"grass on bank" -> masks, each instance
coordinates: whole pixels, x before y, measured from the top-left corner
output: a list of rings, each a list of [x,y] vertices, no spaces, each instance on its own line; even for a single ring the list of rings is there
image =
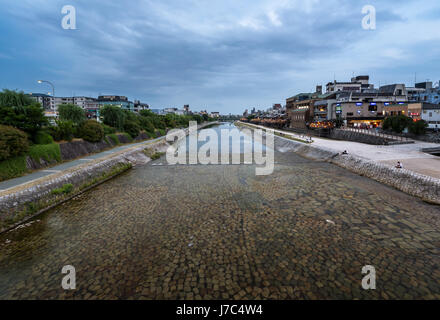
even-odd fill
[[[115,134],[107,134],[109,135],[105,136],[113,142],[113,144],[117,145],[121,143],[120,142],[118,136]]]
[[[19,177],[31,171],[27,168],[26,161],[26,157],[28,156],[36,162],[40,162],[41,159],[51,163],[57,163],[61,162],[61,154],[59,144],[55,143],[43,145],[34,145],[30,147],[28,152],[24,155],[8,159],[0,162],[0,181],[2,181],[14,178]]]
[[[35,145],[31,146],[28,154],[34,161],[38,162],[42,159],[43,159],[48,162],[56,161],[57,162],[61,162],[61,153],[59,144],[53,143],[49,144],[41,145]]]
[[[68,194],[73,190],[73,185],[71,184],[64,184],[62,187],[51,190],[53,195]]]
[[[0,162],[0,181],[7,180],[12,178],[21,176],[27,172],[28,170],[26,164],[26,156],[18,156],[20,157],[16,157],[5,160]]]

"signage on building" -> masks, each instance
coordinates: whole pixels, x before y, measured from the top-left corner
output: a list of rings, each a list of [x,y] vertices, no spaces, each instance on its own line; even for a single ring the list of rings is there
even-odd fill
[[[342,112],[342,106],[341,108],[340,103],[338,106],[338,103],[335,109],[336,114],[341,114]]]

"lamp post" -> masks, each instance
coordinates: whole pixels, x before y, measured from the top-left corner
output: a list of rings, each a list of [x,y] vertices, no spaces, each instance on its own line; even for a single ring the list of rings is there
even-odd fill
[[[43,80],[39,80],[37,81],[39,84],[44,83],[49,83],[47,84],[51,85],[52,89],[52,94],[54,101],[55,104],[55,91],[53,83],[49,82],[51,81]]]

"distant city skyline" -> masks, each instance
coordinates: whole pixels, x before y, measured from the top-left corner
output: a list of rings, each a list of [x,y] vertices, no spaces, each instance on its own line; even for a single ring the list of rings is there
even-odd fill
[[[226,114],[239,114],[250,108],[265,109],[276,103],[285,104],[285,99],[300,92],[313,92],[316,86],[335,80],[348,82],[353,75],[370,74],[370,82],[376,86],[395,83],[413,86],[416,72],[418,82],[440,80],[440,3],[436,1],[401,1],[397,7],[394,1],[370,1],[330,0],[291,1],[283,0],[259,1],[189,1],[132,1],[128,3],[118,3],[78,0],[71,3],[76,9],[76,30],[66,30],[61,27],[63,1],[24,0],[19,2],[5,1],[0,4],[0,29],[3,35],[0,41],[1,88],[16,89],[26,92],[48,93],[52,89],[46,84],[38,84],[36,80],[43,79],[53,82],[56,88],[56,96],[76,96],[123,95],[149,104],[152,109],[190,105],[191,109],[205,109]],[[372,4],[377,10],[377,30],[365,30],[361,28],[362,6]]]

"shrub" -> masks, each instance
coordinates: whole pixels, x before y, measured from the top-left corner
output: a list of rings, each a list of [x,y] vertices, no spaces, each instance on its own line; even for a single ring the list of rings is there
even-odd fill
[[[81,126],[79,132],[80,130],[80,136],[85,140],[91,142],[97,142],[101,141],[104,137],[104,130],[101,125],[97,121],[93,120],[89,120],[84,123]]]
[[[59,144],[53,143],[49,144],[41,145],[34,145],[30,147],[29,154],[30,157],[37,162],[40,162],[40,159],[44,159],[45,161],[50,162],[56,161],[57,162],[61,162],[61,153]]]
[[[116,129],[105,124],[102,124],[102,126],[104,130],[104,134],[107,135],[116,133]]]
[[[17,157],[12,158],[2,161],[0,161],[0,181],[11,179],[16,177],[21,176],[27,172],[28,170],[26,164],[26,157],[24,156],[19,156]]]
[[[52,194],[57,195],[63,194],[67,194],[71,192],[73,189],[73,185],[71,184],[65,184],[60,188],[59,188],[52,190]]]
[[[41,130],[37,132],[33,138],[33,139],[36,144],[47,145],[45,144],[50,144],[54,142],[53,138],[50,134],[45,131],[44,131]]]
[[[129,134],[132,138],[136,138],[139,134],[140,132],[140,128],[138,124],[134,121],[126,121],[124,125],[124,131]]]
[[[140,127],[148,133],[150,133],[148,134],[154,133],[154,126],[152,122],[149,118],[140,116],[139,119]]]
[[[401,115],[393,117],[392,122],[392,129],[394,132],[401,133],[412,121],[412,119],[403,115]]]
[[[21,155],[28,151],[29,147],[28,139],[26,134],[20,130],[9,126],[0,125],[0,161],[8,159],[17,156]]]
[[[59,141],[63,140],[70,141],[73,139],[75,130],[74,131],[74,126],[72,122],[70,121],[57,121],[55,126],[49,126],[48,130],[50,134],[54,139],[55,141]]]
[[[80,107],[74,104],[60,104],[58,108],[59,119],[63,121],[70,121],[77,125],[79,125],[85,121],[86,119],[85,111]]]
[[[161,156],[165,154],[165,152],[154,152],[156,153],[152,154],[150,158],[153,160],[159,159]]]
[[[424,134],[426,133],[426,129],[428,126],[427,122],[423,120],[419,120],[417,121],[413,121],[408,127],[409,132],[413,134],[418,135]]]

